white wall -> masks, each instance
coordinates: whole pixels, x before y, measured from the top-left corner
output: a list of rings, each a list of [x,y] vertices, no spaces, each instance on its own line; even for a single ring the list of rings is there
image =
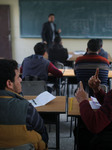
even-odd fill
[[[19,9],[18,0],[0,0],[0,4],[6,4],[10,5],[11,13],[11,27],[12,43],[12,48],[13,58],[17,60],[19,64],[20,63],[21,63],[24,58],[25,57],[33,53],[33,47],[36,43],[41,41],[41,39],[31,38],[20,38],[20,30],[19,23],[20,25],[19,18]],[[81,50],[86,50],[86,47],[88,39],[63,39],[63,43],[64,47],[68,48],[68,51]],[[110,53],[111,57],[112,55],[112,51],[111,53],[112,45],[112,40],[103,40],[104,45],[103,48]]]

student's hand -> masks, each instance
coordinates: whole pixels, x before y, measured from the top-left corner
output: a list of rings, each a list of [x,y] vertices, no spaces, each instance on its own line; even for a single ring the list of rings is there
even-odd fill
[[[61,33],[61,29],[58,29],[58,33]]]
[[[95,93],[97,93],[100,89],[100,84],[101,82],[98,77],[99,72],[99,68],[97,68],[94,76],[91,77],[88,82],[89,86],[92,88]]]
[[[84,100],[88,100],[88,95],[84,90],[82,81],[81,80],[79,84],[80,86],[77,91],[75,95],[76,98],[79,103],[80,103]]]

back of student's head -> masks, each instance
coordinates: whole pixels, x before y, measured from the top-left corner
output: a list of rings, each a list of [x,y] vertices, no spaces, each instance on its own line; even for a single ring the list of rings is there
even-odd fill
[[[60,44],[61,40],[61,38],[62,37],[59,36],[55,37],[54,42],[54,43],[59,44]]]
[[[4,90],[5,89],[7,80],[11,80],[9,81],[14,82],[15,72],[16,69],[18,69],[18,65],[16,61],[14,60],[0,59],[0,90]]]
[[[99,43],[100,49],[103,45],[103,40],[101,39],[96,39]]]
[[[34,46],[34,50],[35,54],[40,55],[44,55],[44,54],[46,50],[46,44],[41,42],[39,43],[38,43]]]
[[[87,46],[88,50],[92,51],[93,52],[97,52],[100,48],[99,41],[96,39],[92,39],[88,41]]]

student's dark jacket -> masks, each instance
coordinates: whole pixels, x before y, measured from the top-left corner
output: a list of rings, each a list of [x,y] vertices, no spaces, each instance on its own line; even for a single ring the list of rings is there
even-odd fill
[[[29,106],[29,102],[22,97],[18,94],[8,91],[4,90],[0,90],[0,148],[8,148],[17,146],[29,143],[32,143],[35,147],[36,150],[44,150],[46,146],[40,134],[33,130],[28,130],[27,127],[26,119],[27,117],[27,111]]]
[[[55,44],[52,46],[53,47],[49,49],[49,60],[53,63],[55,63],[57,61],[63,63],[65,63],[68,57],[68,52],[66,48],[62,48],[64,47],[60,44]]]

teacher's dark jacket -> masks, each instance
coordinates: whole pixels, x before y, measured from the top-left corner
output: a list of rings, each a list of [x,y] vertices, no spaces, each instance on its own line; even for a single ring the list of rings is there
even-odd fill
[[[50,22],[49,21],[43,24],[42,33],[42,40],[47,42],[48,47],[50,47],[52,44],[53,33]],[[56,30],[56,25],[57,24],[53,23],[54,24],[55,32],[55,36],[59,36],[59,34]]]

